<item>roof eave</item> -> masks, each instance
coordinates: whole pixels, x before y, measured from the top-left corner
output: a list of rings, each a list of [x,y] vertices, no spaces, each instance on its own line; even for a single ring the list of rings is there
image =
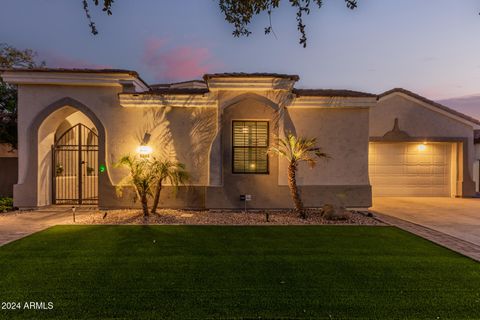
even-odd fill
[[[448,107],[434,101],[405,89],[401,88],[395,88],[378,95],[378,99],[379,101],[388,97],[395,94],[402,94],[409,97],[414,99],[424,104],[426,104],[437,109],[437,111],[442,111],[451,115],[455,119],[459,118],[463,120],[463,122],[468,122],[473,127],[477,129],[480,128],[480,120],[478,120]]]

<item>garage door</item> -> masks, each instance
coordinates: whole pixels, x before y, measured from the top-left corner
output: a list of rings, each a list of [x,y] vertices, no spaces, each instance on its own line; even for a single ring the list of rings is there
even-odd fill
[[[369,170],[370,180],[372,187],[373,196],[451,196],[451,188],[452,146],[448,143],[431,143],[427,144],[411,143],[370,143],[369,152]]]

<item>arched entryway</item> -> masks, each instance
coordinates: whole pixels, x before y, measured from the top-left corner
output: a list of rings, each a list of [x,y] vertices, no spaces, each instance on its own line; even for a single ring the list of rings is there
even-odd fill
[[[71,128],[80,123],[92,130],[97,136],[97,142],[92,144],[96,144],[98,149],[97,156],[97,165],[95,169],[97,180],[96,185],[98,197],[97,201],[99,206],[111,203],[115,200],[115,189],[109,177],[109,170],[106,160],[106,133],[105,128],[95,113],[89,108],[77,100],[70,98],[63,98],[49,105],[40,111],[29,126],[27,132],[20,136],[19,149],[23,155],[19,164],[19,179],[14,188],[15,201],[18,206],[24,208],[33,208],[50,205],[55,203],[53,180],[55,176],[55,167],[53,161],[54,153],[52,148],[64,133]],[[91,133],[89,138],[87,133],[87,139],[94,139]]]
[[[52,147],[52,174],[52,200],[53,204],[98,204],[98,152],[99,148],[98,139],[98,135],[95,128],[92,128],[82,123],[77,123],[69,128],[58,137],[56,136],[55,144]],[[63,128],[60,125],[59,130]]]

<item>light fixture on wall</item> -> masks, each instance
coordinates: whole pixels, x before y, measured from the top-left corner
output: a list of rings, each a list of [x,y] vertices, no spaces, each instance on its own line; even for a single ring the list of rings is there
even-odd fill
[[[141,155],[142,156],[148,156],[152,153],[153,149],[149,146],[146,146],[142,145],[137,148],[137,153]]]
[[[423,143],[418,145],[417,148],[418,151],[422,152],[426,150],[427,148],[427,144],[428,143],[424,142]]]
[[[151,135],[149,133],[145,133],[140,146],[136,150],[139,155],[143,157],[148,157],[153,151],[152,147],[148,146],[148,144],[150,140]]]

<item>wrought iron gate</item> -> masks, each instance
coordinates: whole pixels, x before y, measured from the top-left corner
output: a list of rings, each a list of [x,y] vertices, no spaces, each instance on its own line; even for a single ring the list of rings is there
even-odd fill
[[[53,163],[52,171],[53,175],[53,197],[52,202],[55,204],[98,204],[98,135],[91,129],[82,124],[77,124],[69,129],[59,137],[52,147]]]

